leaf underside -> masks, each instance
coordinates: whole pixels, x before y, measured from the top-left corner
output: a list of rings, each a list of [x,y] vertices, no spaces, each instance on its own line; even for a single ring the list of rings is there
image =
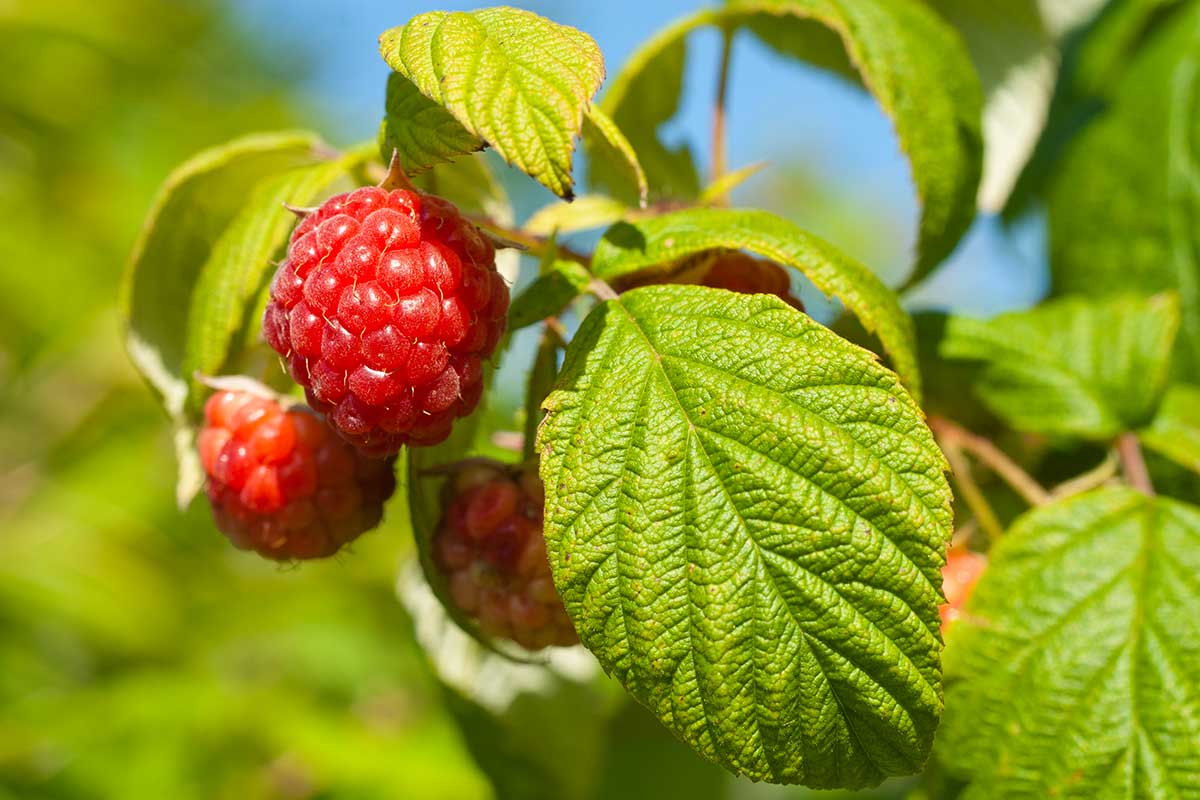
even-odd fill
[[[546,538],[555,580],[584,643],[633,695],[700,754],[750,778],[823,787],[873,785],[888,775],[916,773],[925,760],[941,710],[938,586],[951,522],[943,459],[910,397],[875,359],[770,295],[742,295],[694,286],[656,286],[631,291],[594,309],[572,342],[537,439],[547,496]]]
[[[827,0],[730,0],[728,13],[743,12],[754,31],[771,31],[770,41],[788,41],[787,53],[826,66],[839,64],[821,56],[829,51],[827,35],[818,25],[836,33],[855,72],[893,123],[902,150],[907,156],[921,209],[914,267],[908,283],[921,279],[950,254],[974,218],[983,157],[982,118],[982,89],[966,50],[956,32],[928,7],[916,0],[857,0],[853,2],[831,2]]]

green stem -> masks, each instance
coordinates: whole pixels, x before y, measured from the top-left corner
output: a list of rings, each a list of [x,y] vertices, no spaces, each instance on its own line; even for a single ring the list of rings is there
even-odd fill
[[[1032,506],[1040,506],[1051,502],[1051,495],[1033,478],[989,440],[969,431],[946,418],[930,417],[929,424],[945,450],[947,445],[954,445],[969,453],[989,468]]]

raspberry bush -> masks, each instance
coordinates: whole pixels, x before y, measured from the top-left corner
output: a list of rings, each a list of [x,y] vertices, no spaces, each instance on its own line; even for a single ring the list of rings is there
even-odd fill
[[[173,422],[184,505],[205,485],[217,525],[238,546],[277,560],[325,557],[381,521],[398,467],[404,488],[378,537],[412,549],[403,598],[476,753],[506,797],[544,784],[551,796],[599,797],[548,742],[600,740],[618,728],[594,693],[618,685],[701,758],[753,780],[852,790],[911,775],[912,798],[1200,797],[1197,591],[1200,449],[1194,120],[1200,2],[1104,15],[1076,40],[1029,167],[984,158],[983,94],[971,61],[982,57],[965,8],[906,0],[733,0],[676,21],[611,73],[588,34],[516,8],[424,13],[380,36],[380,54],[391,68],[377,141],[338,152],[310,133],[254,134],[198,155],[170,176],[135,249],[124,299],[129,349]],[[732,207],[729,195],[755,168],[726,169],[725,126],[733,45],[752,35],[792,56],[840,65],[876,98],[907,157],[919,210],[908,277],[891,285],[839,247],[768,211]],[[909,292],[954,252],[981,204],[1018,216],[1035,198],[1049,209],[1052,283],[1058,297],[988,320],[910,311],[922,295]],[[688,37],[706,27],[721,35],[708,171],[659,134],[680,104]],[[522,173],[559,197],[518,225],[503,188]],[[527,725],[514,723],[518,696],[559,725],[567,716],[588,730],[546,730],[546,751],[531,755]],[[225,388],[250,376],[310,408]],[[586,191],[576,198],[575,150],[587,151]],[[575,689],[591,698],[586,716],[559,707]],[[800,303],[805,291],[837,300],[831,309]],[[531,365],[523,386],[497,366]]]

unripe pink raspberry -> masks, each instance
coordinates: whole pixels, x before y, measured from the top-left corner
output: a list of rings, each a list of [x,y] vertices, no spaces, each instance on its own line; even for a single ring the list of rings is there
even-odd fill
[[[800,300],[792,295],[789,275],[784,268],[772,262],[755,258],[744,253],[733,251],[718,254],[700,280],[701,285],[747,294],[761,293],[774,295],[801,311],[805,308]]]
[[[569,646],[579,640],[553,584],[543,534],[544,491],[535,466],[517,471],[491,462],[467,464],[448,480],[444,494],[446,502],[444,514],[433,539],[435,562],[446,577],[452,602],[462,611],[479,622],[482,631],[490,637],[511,639],[527,649],[536,651],[550,645]]]
[[[960,618],[962,608],[970,597],[975,585],[986,568],[987,560],[985,556],[962,547],[952,547],[948,553],[947,562],[942,571],[943,579],[943,593],[947,602],[939,607],[943,631],[952,622]]]
[[[503,333],[509,301],[508,287],[495,268],[494,246],[446,200],[401,189],[366,187],[331,198],[297,225],[273,282],[263,322],[264,339],[286,360],[290,374],[305,390],[308,401],[342,436],[370,455],[394,454],[404,445],[431,445],[447,438],[454,419],[472,412],[482,393],[482,361],[490,357]]]
[[[198,436],[198,448],[207,479],[206,489],[218,528],[239,548],[253,550],[270,559],[281,560],[322,558],[333,554],[345,544],[380,523],[384,503],[396,487],[391,461],[365,457],[337,436],[319,417],[305,409],[286,409],[273,399],[242,391],[218,391],[205,404],[205,425]]]

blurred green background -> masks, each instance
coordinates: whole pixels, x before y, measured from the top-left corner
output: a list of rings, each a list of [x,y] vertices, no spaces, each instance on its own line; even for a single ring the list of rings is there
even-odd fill
[[[216,2],[135,0],[0,0],[0,490],[0,798],[407,798],[562,797],[561,774],[585,772],[592,797],[799,798],[812,793],[742,783],[699,761],[583,665],[550,678],[490,664],[529,702],[507,719],[440,683],[417,642],[394,581],[410,545],[395,520],[333,561],[284,569],[235,551],[214,530],[203,502],[182,513],[173,505],[175,470],[166,420],[124,355],[115,305],[122,267],[156,188],[175,164],[202,148],[247,131],[307,126],[341,143],[370,137],[382,108],[383,72],[370,36],[424,9],[413,4],[363,3],[384,20],[338,68],[355,81],[356,92],[314,91],[312,68],[327,16],[355,17],[356,4],[249,2],[236,8]],[[763,156],[756,151],[771,144],[775,170],[737,199],[782,210],[886,273],[906,262],[914,212],[903,164],[883,118],[865,97],[825,78],[808,78],[830,117],[859,131],[839,144],[841,165],[875,159],[850,184],[812,169],[836,125],[801,134],[806,150],[746,117],[734,131],[734,167]],[[1012,242],[982,246],[998,235],[985,227],[964,247],[966,264],[942,279],[952,290],[979,262],[999,259],[1005,289],[981,296],[1028,303],[1043,287],[1037,269],[1012,267]],[[650,26],[628,25],[597,6],[562,4],[568,23],[614,31],[612,43],[594,31],[610,58],[610,75]],[[779,65],[760,49],[751,52],[733,92],[770,89],[761,78]],[[548,198],[534,190],[514,198],[522,214]],[[336,97],[374,97],[349,118]],[[681,2],[646,11],[666,19],[696,4]],[[919,296],[925,306],[949,303],[934,285]],[[863,797],[899,796],[911,786],[902,782]],[[309,48],[294,46],[306,19]],[[376,69],[365,76],[353,69],[366,58]],[[555,17],[555,8],[525,4]]]

